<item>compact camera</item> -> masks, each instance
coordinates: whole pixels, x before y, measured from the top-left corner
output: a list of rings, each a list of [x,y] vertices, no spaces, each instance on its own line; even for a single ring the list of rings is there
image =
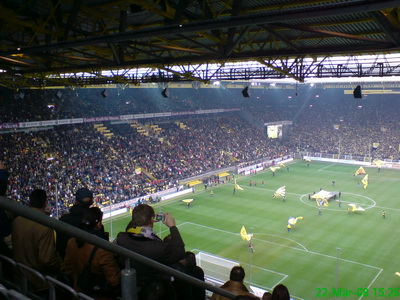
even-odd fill
[[[160,212],[161,213],[157,213],[155,216],[156,221],[163,221],[165,220],[165,216],[164,213]]]

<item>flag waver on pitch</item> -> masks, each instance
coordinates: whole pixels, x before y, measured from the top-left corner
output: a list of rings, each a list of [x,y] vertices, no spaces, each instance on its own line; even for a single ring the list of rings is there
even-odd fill
[[[365,175],[366,173],[366,172],[362,166],[360,166],[356,172],[355,171],[354,175]]]
[[[302,220],[305,219],[301,216],[297,217],[289,217],[288,220],[288,225],[293,226],[291,227],[295,226],[298,220]]]
[[[363,183],[364,187],[364,189],[366,189],[368,185],[368,174],[360,181]]]
[[[285,198],[286,190],[286,186],[283,186],[279,188],[274,192],[273,197],[273,198],[277,198],[280,197]]]
[[[348,205],[351,212],[362,212],[366,210],[359,205],[351,203],[348,204]]]
[[[234,181],[234,186],[236,190],[243,190],[243,188],[238,185],[236,181],[236,177]]]
[[[379,159],[374,159],[372,162],[372,164],[376,165],[378,168],[381,168],[384,162],[385,161],[383,161]]]
[[[252,239],[253,235],[254,234],[247,234],[247,232],[244,226],[243,225],[240,231],[241,238],[244,240],[249,241]]]
[[[269,168],[273,173],[277,170],[281,168],[278,166],[276,167],[269,167]]]

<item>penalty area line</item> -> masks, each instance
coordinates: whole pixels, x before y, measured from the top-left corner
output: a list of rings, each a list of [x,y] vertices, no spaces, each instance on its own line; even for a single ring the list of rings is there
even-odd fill
[[[307,249],[303,246],[302,248],[289,246],[283,244],[272,242],[268,242],[283,247],[284,247],[299,251],[305,252],[311,254],[328,258],[337,260],[336,256],[320,253],[315,251],[311,251]],[[201,227],[206,228],[212,230],[216,230],[225,233],[233,235],[238,235],[240,234],[236,233],[207,226],[190,222],[185,222],[180,225],[192,225]],[[384,269],[374,266],[354,261],[341,258],[338,259],[341,261],[346,262],[377,270],[378,270],[380,271]],[[259,239],[255,238],[255,240],[257,240],[267,242],[263,239]]]

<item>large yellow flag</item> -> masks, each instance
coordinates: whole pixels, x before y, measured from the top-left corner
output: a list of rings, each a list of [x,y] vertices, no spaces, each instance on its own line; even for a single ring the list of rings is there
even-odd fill
[[[383,161],[379,159],[374,159],[372,162],[372,164],[374,164],[379,168],[381,168],[384,162],[385,161]]]
[[[305,218],[301,216],[297,217],[289,217],[288,221],[288,225],[292,226],[296,225],[297,221],[298,220],[302,220]]]
[[[364,189],[366,189],[368,185],[368,174],[360,181],[363,183],[364,187]]]
[[[366,173],[366,172],[362,166],[360,166],[356,172],[355,171],[354,175],[365,175]]]
[[[274,198],[280,197],[285,198],[286,191],[286,187],[285,186],[281,186],[283,187],[278,188],[273,195],[273,199]]]
[[[234,181],[235,189],[238,190],[243,190],[243,188],[238,185],[236,181],[236,177]]]
[[[253,235],[254,234],[247,234],[246,230],[244,226],[242,226],[240,233],[242,239],[248,241],[250,241]]]
[[[269,169],[273,172],[274,172],[279,169],[281,168],[278,166],[276,167],[269,167]]]

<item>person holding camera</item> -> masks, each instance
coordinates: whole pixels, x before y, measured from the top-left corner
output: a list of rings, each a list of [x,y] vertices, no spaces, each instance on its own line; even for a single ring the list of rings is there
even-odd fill
[[[141,204],[132,209],[132,219],[125,232],[120,232],[115,241],[116,244],[163,264],[170,266],[177,263],[185,257],[185,250],[184,243],[175,222],[175,220],[170,213],[160,214],[156,215],[153,208],[146,204]],[[132,265],[137,273],[137,283],[139,288],[143,287],[145,283],[157,278],[169,278],[168,274],[162,274],[158,271],[152,269],[132,260]],[[163,240],[154,232],[153,227],[155,223],[160,221],[169,228],[170,234],[167,239]]]

